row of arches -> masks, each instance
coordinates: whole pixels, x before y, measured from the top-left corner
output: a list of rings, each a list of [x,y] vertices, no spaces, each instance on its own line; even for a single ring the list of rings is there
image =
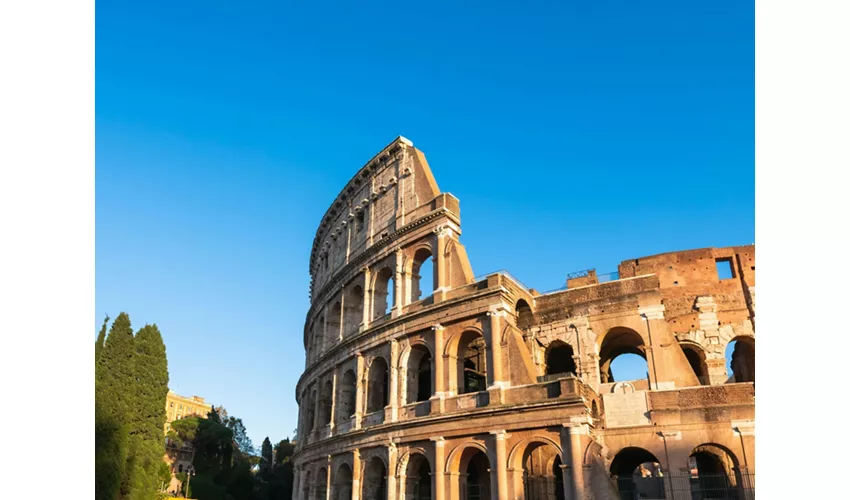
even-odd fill
[[[693,499],[712,498],[739,498],[744,491],[751,488],[749,473],[742,469],[735,454],[724,446],[714,443],[705,443],[694,448],[689,455],[682,472],[665,471],[657,457],[647,450],[639,447],[627,447],[619,451],[611,462],[609,472],[622,498],[654,498],[659,499],[670,498],[685,489],[690,491]]]
[[[347,287],[342,295],[328,306],[318,315],[311,328],[306,347],[308,363],[315,361],[322,352],[334,346],[342,338],[356,334],[367,319],[370,323],[389,315],[400,299],[403,306],[431,296],[436,287],[437,277],[430,248],[422,247],[415,251],[412,258],[402,271],[403,285],[401,289],[403,295],[401,299],[396,298],[396,272],[390,265],[385,265],[372,274],[368,283],[358,283]],[[422,280],[423,276],[432,278]]]
[[[332,381],[327,378],[302,396],[305,410],[302,415],[304,419],[301,426],[307,433],[330,424],[333,413],[336,425],[349,420],[356,414],[358,395],[364,398],[364,413],[368,414],[381,411],[390,404],[390,365],[383,355],[374,356],[365,371],[364,383],[358,384],[354,368],[346,369],[338,380],[335,392]],[[419,343],[410,347],[401,361],[404,372],[401,382],[402,387],[398,403],[402,406],[413,403],[428,401],[435,393],[436,375],[434,356],[426,344]],[[478,330],[469,330],[462,335],[458,342],[456,371],[458,392],[462,394],[487,390],[487,352],[483,335]]]
[[[387,500],[391,498],[402,498],[410,500],[430,500],[438,498],[461,498],[467,500],[488,500],[499,497],[496,464],[491,451],[480,441],[472,441],[458,446],[436,468],[434,454],[421,448],[412,449],[400,457],[394,470],[390,470],[385,457],[379,454],[371,455],[362,462],[359,478],[360,498],[371,500]],[[508,488],[512,493],[511,498],[565,500],[564,475],[560,448],[550,439],[532,439],[519,442],[511,451],[506,474],[510,475]],[[320,466],[315,474],[310,469],[302,475],[298,493],[302,500],[349,500],[354,497],[355,475],[350,461],[341,461],[334,466]],[[436,494],[441,485],[449,490]],[[443,475],[444,482],[437,482],[437,475]],[[332,476],[328,482],[329,469]]]

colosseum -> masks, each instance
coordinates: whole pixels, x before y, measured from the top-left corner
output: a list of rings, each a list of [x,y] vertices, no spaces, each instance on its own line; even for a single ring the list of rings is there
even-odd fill
[[[504,272],[475,277],[462,242],[459,199],[441,192],[422,152],[400,136],[364,165],[345,186],[322,219],[312,247],[310,305],[304,329],[306,367],[296,387],[299,416],[293,497],[301,500],[420,499],[453,500],[665,498],[669,499],[754,498],[755,252],[754,245],[681,251],[622,261],[616,274],[598,275],[592,270],[567,275],[563,288],[541,294]],[[611,361],[622,355],[639,355],[647,376],[634,380],[614,380]]]

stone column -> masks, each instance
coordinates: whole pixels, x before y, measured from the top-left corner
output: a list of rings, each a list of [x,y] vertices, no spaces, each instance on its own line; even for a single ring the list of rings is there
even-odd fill
[[[302,472],[300,468],[296,466],[294,470],[293,479],[293,500],[303,500],[300,488]]]
[[[689,492],[686,494],[674,491],[672,481],[675,480],[671,472],[675,473],[679,472],[671,462],[669,450],[672,447],[678,448],[678,446],[669,442],[674,441],[681,441],[682,435],[680,431],[672,430],[667,430],[658,433],[663,440],[665,453],[664,459],[663,472],[666,476],[663,482],[665,494],[665,497],[674,500],[686,497],[690,497]]]
[[[561,444],[565,457],[569,459],[570,468],[569,466],[570,475],[569,480],[571,488],[564,488],[569,493],[566,497],[575,500],[580,500],[586,498],[585,493],[585,489],[583,463],[583,452],[584,448],[582,440],[583,436],[587,436],[589,432],[588,419],[585,415],[581,417],[572,417],[569,423],[564,423],[561,432]],[[564,476],[565,487],[569,478]]]
[[[506,441],[507,434],[505,430],[500,430],[496,431],[490,431],[490,434],[494,436],[496,462],[495,466],[496,470],[496,489],[490,494],[495,498],[499,500],[508,500],[507,458]]]
[[[432,473],[433,475],[434,500],[446,500],[446,491],[445,480],[446,476],[445,469],[445,439],[442,437],[434,437],[429,439],[434,443],[434,465]]]
[[[328,454],[327,461],[327,468],[325,494],[325,499],[317,499],[320,500],[331,500],[332,496],[331,494],[332,486],[332,456]]]
[[[340,367],[336,366],[333,371],[332,378],[331,410],[330,411],[330,436],[334,435],[335,431],[336,416],[337,408],[337,396],[339,375]]]
[[[389,399],[390,409],[390,421],[393,422],[397,421],[398,415],[398,397],[399,363],[398,342],[396,339],[392,339],[390,343],[391,352],[390,353]]]
[[[352,485],[351,500],[360,500],[361,496],[361,462],[359,449],[354,449],[352,452]]]
[[[437,277],[433,294],[435,304],[444,300],[446,293],[450,288],[449,283],[449,266],[445,254],[447,243],[452,230],[444,226],[435,229],[436,241],[436,255],[434,255],[435,272]]]
[[[503,306],[499,306],[498,308],[487,312],[489,320],[487,329],[485,330],[488,342],[487,349],[488,356],[487,363],[488,388],[503,388],[509,386],[503,374],[503,361],[501,341],[501,329],[502,323],[501,318],[506,316],[506,311]]]
[[[396,317],[402,314],[402,309],[404,305],[404,289],[403,284],[405,277],[403,266],[403,250],[399,248],[395,253],[395,266],[394,289],[393,299],[395,303],[392,308],[393,313],[392,317]]]
[[[396,500],[398,496],[396,477],[398,452],[397,448],[394,442],[390,441],[388,445],[388,458],[387,465],[388,463],[387,478],[387,500]]]
[[[356,359],[356,372],[355,405],[355,410],[353,428],[358,430],[361,426],[362,422],[364,401],[363,400],[364,393],[363,380],[365,369],[365,362],[362,353],[359,352],[355,353]]]
[[[346,297],[345,288],[343,285],[340,289],[340,314],[338,319],[339,321],[339,331],[335,333],[335,338],[337,339],[337,343],[343,339],[345,331],[345,303]]]
[[[438,324],[432,327],[434,334],[434,353],[433,357],[434,363],[433,375],[434,379],[434,394],[430,397],[431,403],[431,414],[443,413],[444,409],[444,401],[446,394],[446,383],[445,385],[446,372],[445,368],[446,364],[443,354],[444,348],[444,333],[445,329],[442,325]]]
[[[364,277],[364,289],[362,323],[362,330],[364,331],[368,329],[370,325],[373,313],[372,308],[372,291],[370,271],[368,267],[363,267],[361,271]]]

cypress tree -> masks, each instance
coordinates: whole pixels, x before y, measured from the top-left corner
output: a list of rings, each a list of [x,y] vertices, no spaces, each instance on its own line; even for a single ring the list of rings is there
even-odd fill
[[[109,318],[108,314],[105,319],[96,341],[96,347],[95,358],[96,366],[101,352],[104,345],[107,329]]]
[[[273,449],[270,441],[267,436],[262,443],[261,454],[262,459],[260,465],[260,470],[263,477],[267,477],[272,467],[273,463]]]
[[[134,500],[147,500],[155,498],[158,489],[158,469],[165,453],[164,440],[164,427],[166,420],[165,406],[169,380],[165,345],[156,325],[145,325],[135,336],[135,389],[132,409],[129,416],[131,443],[131,454],[128,458],[128,481],[129,499]]]
[[[135,384],[134,347],[134,339],[129,316],[122,312],[114,321],[97,360],[95,376],[96,476],[96,500],[114,500],[119,496],[124,474],[124,467],[128,456],[129,430],[127,419],[131,406]]]

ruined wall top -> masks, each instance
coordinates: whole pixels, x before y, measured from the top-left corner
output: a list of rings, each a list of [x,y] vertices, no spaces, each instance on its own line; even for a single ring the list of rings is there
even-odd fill
[[[348,182],[323,216],[313,242],[310,263],[311,285],[311,300],[315,300],[315,294],[339,271],[365,251],[402,227],[429,213],[434,199],[440,195],[440,191],[422,152],[413,147],[413,143],[400,135],[366,163]]]

